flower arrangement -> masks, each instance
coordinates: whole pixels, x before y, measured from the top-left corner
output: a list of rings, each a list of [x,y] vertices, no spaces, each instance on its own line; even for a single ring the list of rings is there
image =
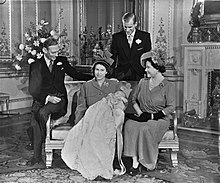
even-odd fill
[[[104,50],[110,50],[111,41],[112,37],[112,30],[111,25],[107,25],[106,33],[102,31],[102,27],[99,27],[98,32],[98,34],[95,34],[92,28],[91,28],[90,32],[85,26],[85,30],[80,34],[80,39],[81,43],[80,48],[80,55],[82,64],[86,63],[86,59],[91,59],[91,62],[94,58],[94,56],[98,56],[98,52],[100,54],[102,51],[104,54]],[[92,61],[91,63],[88,64],[92,64]]]
[[[16,45],[17,51],[16,49],[16,54],[13,55],[13,64],[12,64],[15,68],[17,70],[22,70],[22,68],[27,68],[28,64],[30,64],[36,60],[36,59],[40,59],[43,55],[43,50],[42,52],[43,44],[47,38],[52,37],[58,40],[58,41],[60,45],[60,52],[59,54],[67,56],[69,56],[69,50],[70,40],[68,39],[66,29],[64,28],[60,35],[58,32],[55,27],[55,29],[50,30],[49,32],[47,28],[49,24],[50,23],[42,19],[38,25],[36,25],[32,22],[31,21],[30,26],[27,30],[27,31],[24,35],[25,39],[25,43],[18,44]],[[59,14],[59,16],[61,16],[62,10],[61,10]]]

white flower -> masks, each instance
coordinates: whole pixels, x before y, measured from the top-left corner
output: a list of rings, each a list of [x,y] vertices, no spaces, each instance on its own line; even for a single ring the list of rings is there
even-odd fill
[[[97,53],[97,49],[94,48],[92,51],[95,53]]]
[[[28,61],[29,64],[33,63],[34,61],[35,63],[35,60],[31,58],[29,58]]]
[[[20,50],[23,50],[25,48],[23,44],[20,44],[19,47]]]
[[[42,29],[43,26],[41,25],[37,25],[36,28],[37,31]]]
[[[45,20],[42,19],[40,22],[40,24],[44,24]]]
[[[59,38],[59,34],[55,33],[57,34],[53,35],[53,38],[58,40]]]
[[[40,24],[44,25],[48,25],[49,23],[44,20],[42,20],[41,19]]]
[[[25,49],[27,52],[31,52],[31,47],[27,45],[26,45]]]
[[[20,61],[22,60],[22,55],[20,54],[19,53],[16,57],[17,60]]]
[[[33,56],[36,55],[37,51],[36,53],[36,50],[32,50],[31,53]]]
[[[29,35],[26,31],[25,36],[25,37],[29,37]]]
[[[31,37],[27,36],[29,37],[26,37],[27,42],[28,41],[31,41]]]
[[[43,55],[41,52],[39,53],[37,53],[37,59],[40,59]]]
[[[14,66],[16,70],[21,70],[21,67],[17,64],[14,65]]]
[[[57,33],[53,30],[51,30],[50,33],[51,36],[53,36]]]
[[[48,39],[45,38],[40,38],[40,42],[43,43]]]
[[[35,46],[39,46],[39,44],[40,44],[38,40],[36,41],[34,41],[33,45]]]
[[[58,62],[57,65],[62,65],[62,62]]]
[[[57,34],[55,30],[51,30],[50,33],[50,34],[54,39],[58,39],[59,38],[59,34],[58,33]]]
[[[135,42],[138,44],[140,44],[142,41],[143,40],[137,39]]]

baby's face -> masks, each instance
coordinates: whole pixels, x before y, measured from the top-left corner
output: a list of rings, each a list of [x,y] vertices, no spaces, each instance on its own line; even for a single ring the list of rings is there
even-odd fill
[[[121,91],[117,91],[115,94],[115,96],[121,97],[125,97],[125,93]]]

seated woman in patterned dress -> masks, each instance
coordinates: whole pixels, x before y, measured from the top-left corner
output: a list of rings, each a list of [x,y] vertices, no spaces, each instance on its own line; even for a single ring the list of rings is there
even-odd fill
[[[165,63],[160,60],[154,60],[152,57],[152,52],[145,52],[141,57],[141,65],[146,68],[145,70],[147,74],[148,78],[144,78],[140,80],[138,85],[133,95],[132,101],[136,114],[125,114],[128,119],[125,123],[124,130],[124,156],[132,157],[132,167],[128,171],[129,174],[133,176],[140,172],[140,167],[150,170],[154,170],[156,166],[157,162],[158,154],[158,146],[163,136],[168,129],[170,124],[170,119],[172,119],[171,113],[173,113],[175,109],[175,90],[173,84],[168,81],[163,75],[165,71]]]

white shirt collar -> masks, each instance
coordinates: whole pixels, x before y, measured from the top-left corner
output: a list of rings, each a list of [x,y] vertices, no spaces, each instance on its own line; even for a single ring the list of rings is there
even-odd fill
[[[48,67],[49,67],[50,63],[50,59],[48,59],[44,54],[44,58]]]
[[[131,35],[130,35],[133,40],[136,30],[136,28]],[[127,33],[127,38],[129,36]]]

